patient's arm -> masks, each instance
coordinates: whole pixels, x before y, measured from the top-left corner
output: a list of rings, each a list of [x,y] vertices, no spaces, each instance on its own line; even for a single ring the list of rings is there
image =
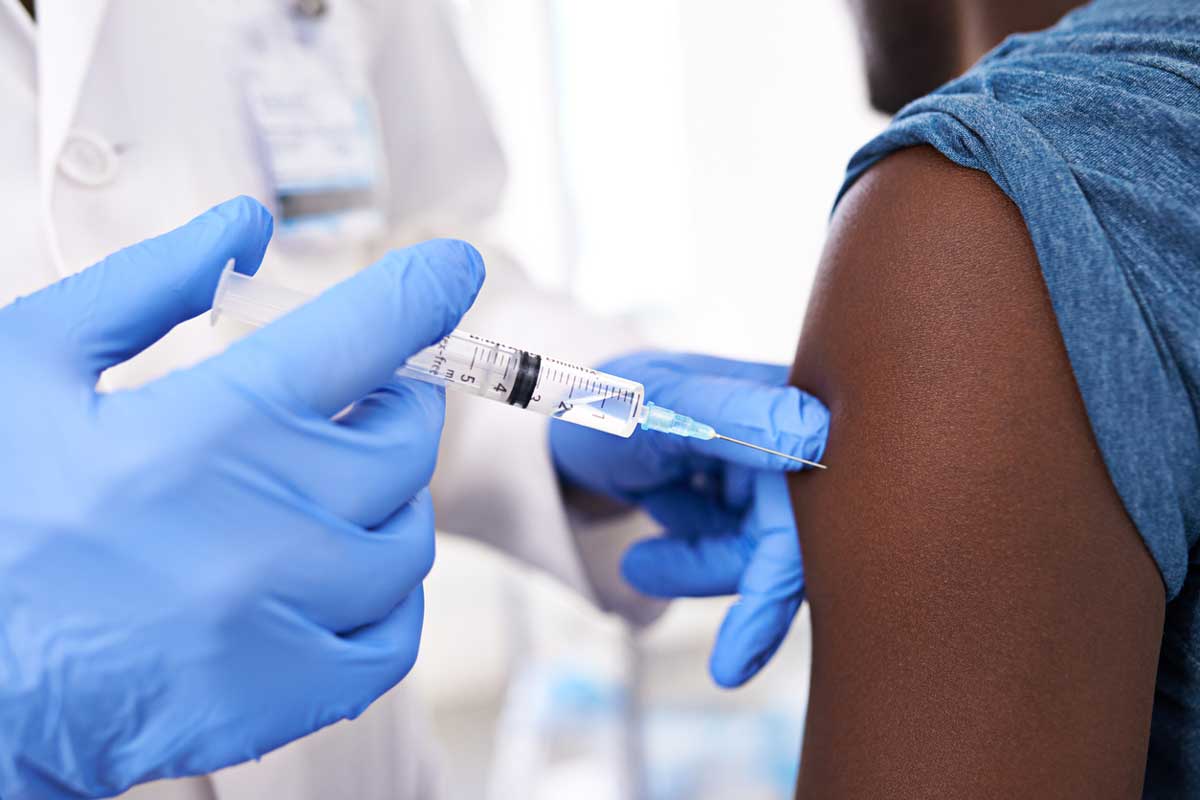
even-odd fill
[[[1115,493],[1088,425],[1026,229],[1016,208],[985,175],[952,165],[928,148],[896,154],[870,171],[844,198],[833,224],[796,357],[792,382],[826,400],[833,415],[826,472],[798,474],[791,480],[813,618],[814,656],[810,704],[797,797],[1099,798],[1140,796],[1164,603],[1161,578]]]

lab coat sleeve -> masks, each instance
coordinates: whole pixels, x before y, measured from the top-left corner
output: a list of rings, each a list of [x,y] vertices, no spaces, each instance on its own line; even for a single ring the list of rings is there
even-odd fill
[[[665,604],[637,593],[619,575],[620,558],[629,543],[656,531],[648,517],[634,512],[598,520],[566,508],[549,450],[547,426],[554,423],[542,416],[497,403],[448,392],[446,425],[432,489],[439,529],[483,541],[554,576],[605,611],[617,613],[635,625],[648,624],[660,614]],[[606,322],[586,312],[560,294],[535,289],[503,251],[483,245],[489,275],[479,299],[462,324],[465,330],[587,366],[639,346],[631,327],[614,320]]]
[[[481,89],[470,70],[446,3],[423,0],[361,0],[377,37],[373,72],[389,169],[391,245],[400,246],[439,235],[468,239],[483,252],[489,273],[482,294],[462,325],[467,330],[587,365],[637,347],[639,342],[626,326],[600,322],[560,296],[533,288],[518,265],[491,241],[484,222],[495,213],[506,178],[506,167]],[[634,513],[592,524],[565,509],[547,442],[548,419],[496,403],[450,394],[439,464],[432,485],[439,529],[483,541],[553,575],[607,611],[619,613],[636,624],[655,619],[663,605],[634,592],[619,576],[619,559],[629,540],[654,532],[649,520]]]

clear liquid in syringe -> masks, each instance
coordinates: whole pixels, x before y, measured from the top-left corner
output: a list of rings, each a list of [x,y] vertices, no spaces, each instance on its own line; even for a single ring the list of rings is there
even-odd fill
[[[641,385],[587,368],[539,355],[457,330],[439,342],[409,358],[399,374],[447,386],[453,384],[456,389],[584,426],[623,436],[629,436],[636,427],[644,399]]]

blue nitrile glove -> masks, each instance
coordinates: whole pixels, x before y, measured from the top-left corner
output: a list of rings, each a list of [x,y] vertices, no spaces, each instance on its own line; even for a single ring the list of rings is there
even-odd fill
[[[798,464],[719,440],[705,441],[640,430],[627,440],[561,422],[551,425],[551,448],[558,470],[569,484],[641,507],[667,529],[664,536],[635,543],[626,554],[621,568],[626,579],[642,593],[659,597],[741,595],[722,623],[710,662],[710,672],[718,685],[739,686],[756,674],[778,649],[803,599],[804,581],[796,528],[783,472]],[[741,362],[706,356],[649,352],[630,355],[605,364],[599,369],[645,384],[647,399],[713,426],[719,433],[811,460],[819,460],[823,454],[830,414],[816,398],[786,385],[787,367]]]
[[[272,232],[271,216],[257,202],[241,197],[223,204],[173,232],[126,249],[81,273],[0,310],[0,355],[6,391],[0,394],[0,737],[0,797],[10,800],[107,796],[151,778],[203,773],[252,758],[337,720],[353,717],[405,676],[416,658],[423,616],[421,585],[434,556],[433,516],[428,490],[443,419],[444,398],[439,387],[391,379],[404,358],[446,334],[471,304],[484,276],[480,257],[468,244],[436,241],[394,253],[310,303],[233,345],[228,352],[134,390],[96,394],[99,372],[140,352],[177,324],[208,309],[220,271],[230,257],[245,271],[256,270]]]

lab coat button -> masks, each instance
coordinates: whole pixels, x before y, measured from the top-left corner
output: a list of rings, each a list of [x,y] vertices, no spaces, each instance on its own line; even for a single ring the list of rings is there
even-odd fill
[[[113,145],[97,134],[76,129],[67,136],[57,165],[63,174],[84,186],[97,187],[110,183],[116,176],[118,168],[118,155]]]

